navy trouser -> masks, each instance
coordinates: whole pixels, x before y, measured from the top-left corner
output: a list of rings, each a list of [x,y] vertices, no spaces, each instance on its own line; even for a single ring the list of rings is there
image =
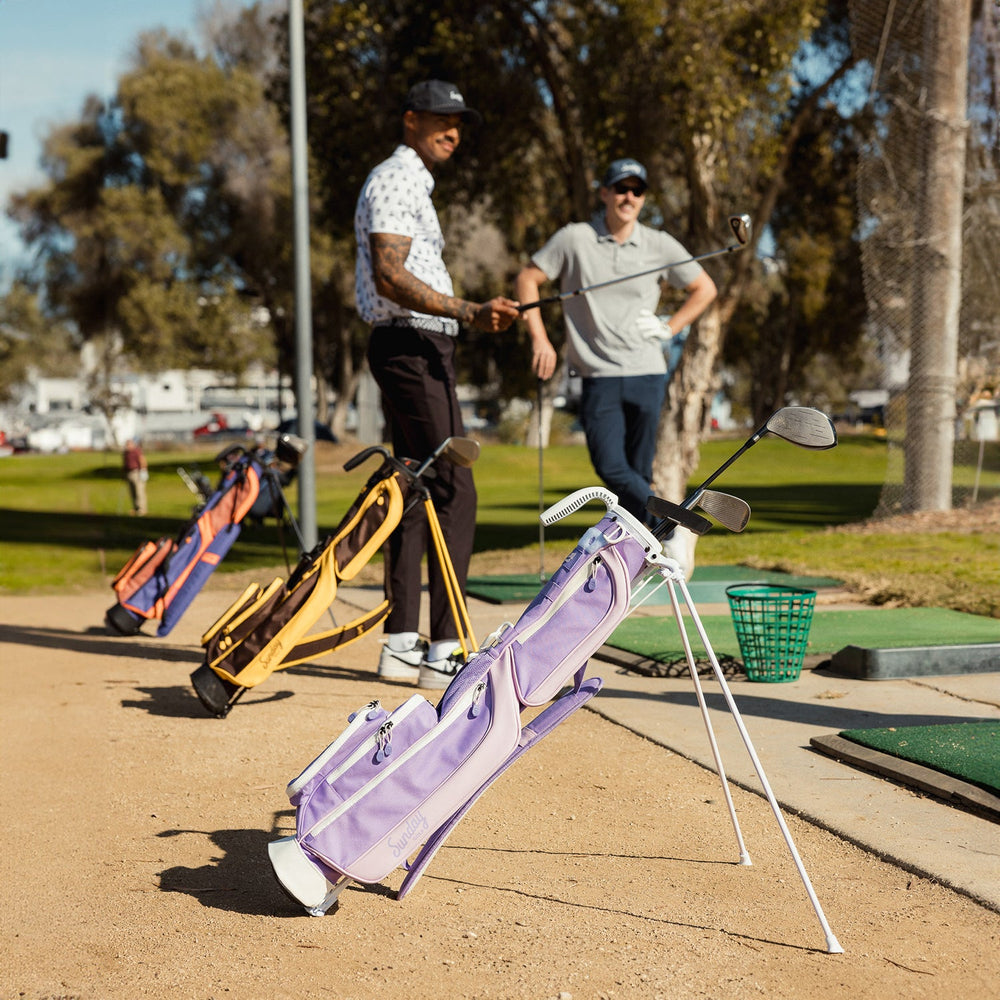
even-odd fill
[[[662,374],[649,375],[596,377],[583,378],[580,417],[585,432],[591,460],[596,472],[608,488],[618,496],[620,504],[642,522],[649,522],[645,507],[650,489],[658,423],[665,393],[666,377]]]
[[[454,338],[411,328],[375,327],[367,345],[370,370],[380,388],[395,457],[424,461],[446,438],[465,434],[455,389]],[[390,563],[388,585],[392,606],[384,628],[387,633],[419,631],[422,558],[427,553],[430,608],[430,641],[458,638],[441,571],[434,550],[422,503],[409,512],[389,540]],[[457,466],[442,457],[434,466],[436,475],[426,479],[461,590],[464,595],[475,530],[477,496],[471,469]]]

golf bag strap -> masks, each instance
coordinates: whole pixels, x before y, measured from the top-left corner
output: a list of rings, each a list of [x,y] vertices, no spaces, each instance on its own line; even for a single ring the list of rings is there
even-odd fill
[[[358,639],[384,621],[390,610],[389,600],[384,600],[379,606],[351,622],[330,631],[310,635],[296,643],[283,659],[277,670],[302,663],[326,654],[341,646],[348,644]]]
[[[430,836],[411,865],[407,865],[407,873],[397,894],[398,899],[404,898],[417,882],[451,832],[481,795],[524,753],[530,749],[594,696],[604,684],[601,678],[594,677],[587,680],[553,702],[530,723],[523,727],[518,745],[499,768],[490,776],[459,810]]]

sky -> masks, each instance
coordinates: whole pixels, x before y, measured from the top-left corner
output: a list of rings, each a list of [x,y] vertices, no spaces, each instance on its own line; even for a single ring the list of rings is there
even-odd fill
[[[88,94],[111,97],[118,78],[126,69],[132,44],[141,32],[162,26],[197,42],[197,12],[213,5],[207,0],[0,0],[0,130],[9,133],[8,157],[0,161],[0,289],[8,285],[15,265],[24,260],[24,249],[5,211],[11,192],[38,185],[45,179],[38,165],[42,137],[52,125],[76,119]],[[230,0],[235,6],[244,0]]]

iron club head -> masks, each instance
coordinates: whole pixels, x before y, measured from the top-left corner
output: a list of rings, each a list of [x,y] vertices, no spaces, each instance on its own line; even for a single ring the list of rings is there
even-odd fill
[[[752,221],[748,214],[729,216],[729,225],[739,245],[744,246],[748,244],[752,231]]]
[[[728,494],[712,490],[706,488],[697,498],[696,505],[707,513],[729,530],[738,533],[743,531],[749,522],[751,513],[749,505],[741,498]]]
[[[480,453],[480,443],[474,439],[456,436],[448,439],[442,448],[443,455],[455,465],[466,467],[472,466],[478,458]]]

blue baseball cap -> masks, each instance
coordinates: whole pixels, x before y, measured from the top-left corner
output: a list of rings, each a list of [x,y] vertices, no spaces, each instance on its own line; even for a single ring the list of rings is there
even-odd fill
[[[648,185],[647,171],[644,166],[636,160],[631,158],[622,158],[612,162],[605,172],[602,182],[602,187],[610,187],[616,183],[629,178],[634,178],[640,181],[644,190]]]

